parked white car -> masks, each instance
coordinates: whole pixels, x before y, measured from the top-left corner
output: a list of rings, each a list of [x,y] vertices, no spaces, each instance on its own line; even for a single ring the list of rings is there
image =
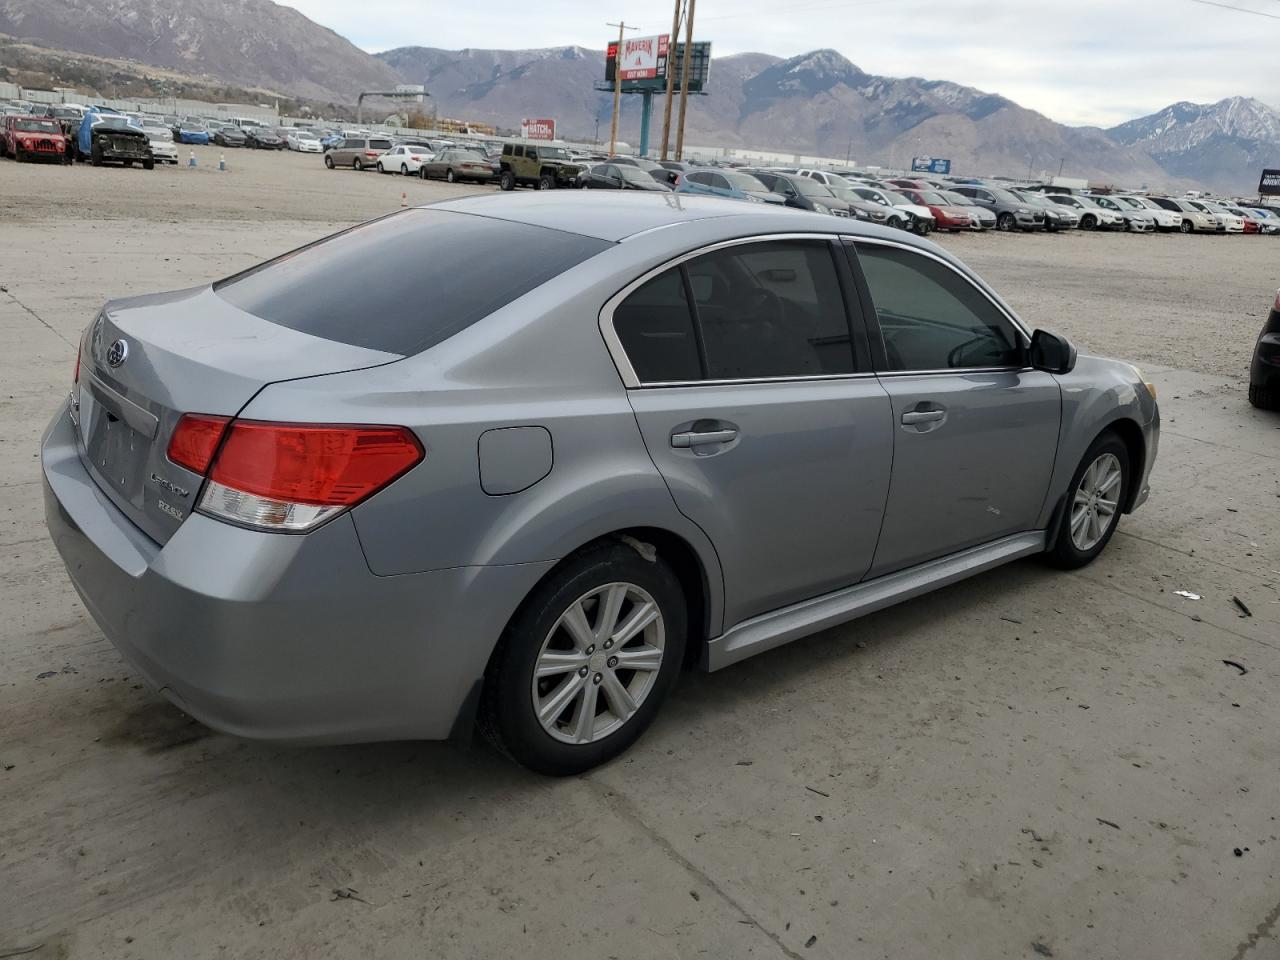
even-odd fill
[[[1183,217],[1181,213],[1165,209],[1146,197],[1125,195],[1112,195],[1112,199],[1121,204],[1150,214],[1155,220],[1156,228],[1161,231],[1180,231],[1182,227]]]
[[[435,155],[428,147],[419,145],[405,145],[401,144],[383,153],[378,159],[376,166],[378,173],[398,173],[411,176],[419,176],[422,164],[433,159]]]
[[[1190,201],[1191,204],[1201,206],[1217,217],[1224,227],[1226,233],[1245,233],[1245,217],[1233,213],[1224,206],[1216,202],[1203,200]]]
[[[928,207],[912,203],[902,195],[892,191],[862,183],[853,183],[854,191],[863,199],[912,214],[917,222],[927,224],[929,229],[933,227],[935,219],[931,211]]]
[[[1154,232],[1157,228],[1156,219],[1152,213],[1144,209],[1131,206],[1110,195],[1091,195],[1089,198],[1102,208],[1121,215],[1125,221],[1126,229],[1132,232]]]
[[[319,136],[311,130],[296,128],[289,131],[285,137],[288,149],[300,152],[322,153],[323,150]]]
[[[153,156],[156,162],[178,163],[178,153],[171,129],[164,124],[162,120],[147,117],[140,120],[141,128],[148,138]]]

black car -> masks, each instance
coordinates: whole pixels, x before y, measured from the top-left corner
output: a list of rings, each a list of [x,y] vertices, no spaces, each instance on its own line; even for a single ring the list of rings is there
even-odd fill
[[[678,178],[678,173],[670,170],[658,162],[646,158],[626,157],[614,157],[609,162],[616,164],[636,167],[651,175],[654,180],[660,183],[674,184]]]
[[[244,147],[247,139],[245,132],[240,128],[234,125],[225,125],[215,129],[212,134],[213,143],[225,147]]]
[[[612,162],[594,165],[578,174],[576,186],[583,189],[611,189],[657,191],[664,191],[670,189],[667,185],[657,180],[647,172],[634,166]]]
[[[1255,407],[1266,410],[1280,410],[1280,291],[1277,291],[1276,298],[1256,344],[1250,372],[1249,401]]]
[[[284,150],[287,145],[285,140],[269,129],[262,127],[250,127],[245,133],[245,146],[250,148]]]
[[[846,217],[856,216],[850,204],[838,198],[824,185],[812,179],[795,174],[753,169],[752,174],[774,193],[783,197],[785,205],[795,208]]]

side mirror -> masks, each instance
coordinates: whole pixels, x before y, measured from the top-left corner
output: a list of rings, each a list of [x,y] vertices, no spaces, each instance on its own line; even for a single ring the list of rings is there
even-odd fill
[[[1077,351],[1073,344],[1064,337],[1038,328],[1032,335],[1030,346],[1030,365],[1036,369],[1055,374],[1065,374],[1073,371],[1077,358]]]

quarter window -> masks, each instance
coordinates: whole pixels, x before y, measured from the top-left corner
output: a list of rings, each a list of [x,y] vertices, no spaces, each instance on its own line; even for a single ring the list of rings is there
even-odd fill
[[[856,367],[845,306],[830,244],[822,240],[786,240],[737,245],[697,257],[652,279],[627,297],[614,313],[614,327],[641,382],[778,378],[851,374]]]
[[[877,313],[890,370],[907,371],[1022,366],[1023,360],[1022,338],[1008,318],[984,295],[953,269],[928,257],[898,248],[868,244],[857,244],[857,255]]]

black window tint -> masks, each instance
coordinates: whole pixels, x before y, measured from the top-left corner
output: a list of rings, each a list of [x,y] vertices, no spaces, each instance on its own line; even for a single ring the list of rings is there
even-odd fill
[[[681,269],[673,268],[648,281],[628,296],[616,309],[613,316],[614,328],[639,379],[648,383],[697,380],[703,378],[691,312],[686,298]]]
[[[502,151],[503,156],[510,156],[513,152],[513,148],[511,144],[504,144]]]
[[[708,175],[701,172],[696,172],[687,175],[686,179],[692,182],[705,185],[708,184]]]
[[[956,368],[1022,366],[1021,339],[1012,325],[990,300],[954,270],[930,258],[898,248],[859,243],[857,253],[877,314],[891,370],[932,370]]]
[[[610,243],[576,234],[508,221],[428,209],[413,209],[357,227],[285,255],[215,284],[216,293],[237,307],[273,323],[319,337],[366,348],[407,355],[417,353],[444,340],[561,273],[607,248]],[[499,271],[492,268],[494,250],[520,250]]]
[[[385,150],[383,151],[390,149],[392,145],[389,140],[375,139],[369,141],[370,149]]]
[[[689,261],[686,266],[706,355],[707,375],[710,379],[733,379],[844,374],[854,371],[854,358],[842,294],[830,247],[826,241],[766,241],[731,247]]]
[[[525,152],[523,145],[518,145],[514,147],[514,156],[519,157],[523,157]]]
[[[730,189],[730,185],[725,177],[719,174],[712,174],[710,177],[710,183],[713,187],[726,190]]]

